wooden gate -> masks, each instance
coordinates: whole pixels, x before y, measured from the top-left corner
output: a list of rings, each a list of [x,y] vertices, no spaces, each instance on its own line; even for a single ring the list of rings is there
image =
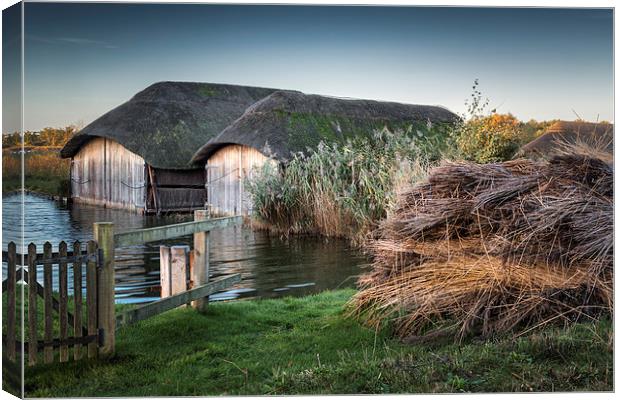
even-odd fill
[[[73,360],[79,360],[85,355],[89,358],[96,357],[103,340],[104,331],[98,325],[98,283],[103,264],[103,256],[95,241],[89,241],[85,246],[76,240],[69,252],[65,242],[60,242],[57,252],[52,252],[52,246],[48,241],[43,245],[43,253],[37,253],[36,245],[32,243],[28,246],[28,255],[17,254],[15,242],[10,242],[6,252],[3,251],[3,259],[7,264],[7,277],[2,283],[3,295],[6,291],[6,331],[3,335],[3,342],[7,357],[11,360],[16,360],[16,354],[23,351],[28,354],[28,365],[35,365],[38,360],[38,353],[43,352],[43,363],[50,363],[54,361],[57,348],[59,362],[69,361],[69,349],[73,348]],[[17,311],[24,307],[25,320],[24,339],[18,336],[21,326],[16,323]],[[17,296],[17,284],[26,284],[22,305],[22,296]],[[67,285],[72,282],[72,297]],[[86,346],[85,352],[82,346]]]

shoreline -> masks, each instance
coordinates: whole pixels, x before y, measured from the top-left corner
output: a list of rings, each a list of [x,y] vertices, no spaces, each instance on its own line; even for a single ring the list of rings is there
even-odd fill
[[[2,191],[2,196],[8,196],[20,194],[22,193],[36,196],[45,198],[56,201],[60,201],[65,202],[70,201],[70,197],[61,196],[57,194],[53,194],[49,193],[25,188],[26,189],[15,189],[4,191]]]

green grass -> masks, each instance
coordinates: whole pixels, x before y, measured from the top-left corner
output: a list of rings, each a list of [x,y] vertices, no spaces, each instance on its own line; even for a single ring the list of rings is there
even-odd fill
[[[26,397],[133,396],[335,393],[396,393],[486,391],[536,391],[613,390],[612,325],[610,321],[576,324],[566,328],[550,328],[515,339],[509,336],[486,341],[472,341],[459,345],[449,342],[420,345],[403,345],[389,338],[388,332],[376,332],[360,326],[356,321],[344,318],[344,307],[354,290],[339,290],[306,297],[211,304],[208,314],[202,315],[191,309],[177,309],[120,330],[117,335],[117,354],[113,359],[38,366],[26,370]]]

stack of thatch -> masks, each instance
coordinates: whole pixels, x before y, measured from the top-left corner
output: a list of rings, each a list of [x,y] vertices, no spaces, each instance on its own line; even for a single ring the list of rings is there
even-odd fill
[[[427,180],[407,190],[401,195],[398,207],[380,227],[371,249],[374,260],[374,270],[360,279],[362,289],[353,300],[356,314],[372,325],[394,320],[397,335],[410,341],[445,333],[460,338],[470,333],[485,335],[517,328],[521,331],[560,319],[595,318],[613,309],[613,163],[609,156],[574,147],[545,161],[518,160],[484,165],[462,162],[449,162],[431,170]]]

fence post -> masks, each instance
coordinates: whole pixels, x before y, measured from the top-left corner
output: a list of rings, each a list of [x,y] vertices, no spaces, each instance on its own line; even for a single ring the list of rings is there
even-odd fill
[[[116,326],[114,294],[115,277],[114,264],[114,224],[110,222],[99,222],[94,224],[94,238],[103,254],[102,267],[99,273],[98,280],[98,327],[104,330],[103,337],[103,344],[99,349],[99,355],[106,356],[113,356],[115,349],[115,330]]]
[[[194,234],[194,248],[193,265],[191,269],[191,275],[190,279],[193,283],[193,287],[197,287],[208,283],[209,271],[209,232],[199,232]],[[208,298],[205,297],[192,302],[192,307],[200,312],[205,312],[208,304]],[[194,215],[194,221],[201,221],[209,218],[209,212],[206,210],[195,210]]]
[[[184,245],[178,246],[179,245],[170,247],[170,255],[171,259],[170,262],[171,268],[170,272],[171,284],[171,295],[173,295],[187,291],[187,271],[188,267],[187,263],[188,259],[189,246]]]
[[[162,245],[160,247],[160,275],[161,297],[164,298],[183,292],[187,290],[187,262],[189,250],[189,246],[185,245],[179,245],[170,247]]]
[[[170,267],[171,269],[170,260],[170,247],[164,245],[160,245],[160,285],[161,289],[160,296],[162,298],[169,297],[171,294],[171,280]]]

